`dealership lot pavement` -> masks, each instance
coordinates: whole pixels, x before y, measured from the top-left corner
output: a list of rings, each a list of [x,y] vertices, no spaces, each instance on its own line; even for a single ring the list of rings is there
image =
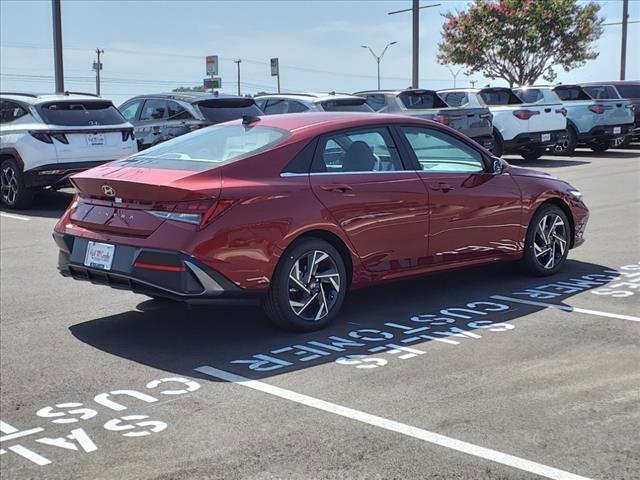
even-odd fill
[[[591,213],[585,245],[571,252],[566,268],[554,277],[539,279],[524,277],[516,265],[504,264],[444,274],[357,292],[346,302],[339,321],[325,331],[302,335],[279,332],[270,327],[259,308],[188,308],[59,277],[56,268],[57,252],[50,233],[71,195],[67,191],[40,197],[32,212],[0,212],[1,248],[0,360],[1,372],[0,474],[1,478],[98,479],[366,478],[493,479],[631,479],[640,477],[640,150],[615,150],[596,156],[584,149],[571,158],[546,157],[530,163],[514,157],[511,163],[542,169],[569,181],[583,192]]]

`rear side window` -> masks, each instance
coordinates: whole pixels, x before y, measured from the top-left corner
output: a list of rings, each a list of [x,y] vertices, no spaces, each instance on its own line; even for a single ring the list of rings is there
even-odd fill
[[[622,98],[640,98],[640,85],[617,85],[616,88],[620,94]]]
[[[366,96],[366,104],[370,106],[374,111],[378,111],[385,107],[386,103],[385,95],[379,94],[372,94]]]
[[[500,89],[498,90],[489,90],[481,91],[479,94],[481,98],[486,105],[500,105],[519,104],[523,103],[511,90],[507,89]]]
[[[443,108],[449,107],[435,92],[404,92],[399,95],[399,97],[402,103],[407,109],[420,109]]]
[[[17,119],[27,114],[27,111],[21,106],[18,103],[7,100],[0,100],[0,124],[8,123]]]
[[[115,125],[125,123],[125,119],[111,102],[94,100],[70,101],[61,101],[51,102],[39,105],[38,109],[44,121],[49,124],[65,126],[82,126]]]
[[[439,95],[449,106],[454,107],[459,107],[465,105],[469,102],[468,95],[466,92],[450,92],[446,93],[440,93]]]
[[[595,99],[617,99],[621,98],[618,93],[616,89],[612,86],[587,86],[583,88],[589,96]]]
[[[167,101],[167,119],[172,120],[190,120],[194,118],[180,103],[173,101]]]
[[[591,100],[591,97],[580,87],[569,87],[565,88],[555,88],[554,91],[558,96],[561,100],[565,101],[580,100]]]
[[[262,111],[257,107],[253,99],[243,99],[217,99],[205,100],[197,103],[196,105],[207,121],[214,123],[220,123],[240,118],[245,115],[252,116],[257,116],[262,115]]]
[[[288,113],[289,111],[289,104],[288,100],[284,99],[268,99],[266,103],[263,108],[264,113],[268,115]]]
[[[365,102],[365,98],[358,98],[356,99],[341,99],[331,100],[325,101],[321,103],[322,109],[325,111],[340,111],[363,112],[371,112],[372,110]]]
[[[520,89],[514,91],[522,101],[526,103],[535,103],[544,99],[543,92],[539,89]]]
[[[129,159],[152,158],[159,162],[191,161],[215,163],[220,163],[244,157],[258,153],[286,139],[290,135],[287,131],[271,127],[243,125],[219,125],[196,131],[188,135],[178,137],[145,150],[141,153],[131,157]]]
[[[484,164],[480,153],[459,140],[445,133],[430,129],[418,127],[402,127],[401,129],[417,158],[422,170],[429,172],[444,172],[475,173],[484,171]]]

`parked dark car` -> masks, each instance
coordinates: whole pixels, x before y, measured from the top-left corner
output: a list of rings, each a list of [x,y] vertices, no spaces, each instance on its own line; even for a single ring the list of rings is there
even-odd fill
[[[625,139],[619,146],[623,147],[628,145],[632,141],[640,141],[640,81],[624,81],[621,80],[617,81],[599,82],[580,84],[589,95],[595,98],[620,98],[630,100],[633,106],[635,119],[633,132],[628,136]],[[606,95],[613,95],[611,91],[613,89],[619,96],[603,96]]]
[[[126,120],[133,124],[139,151],[167,140],[204,127],[240,118],[244,115],[255,116],[263,114],[252,98],[230,95],[195,92],[191,93],[171,93],[142,95],[132,98],[121,105],[119,109]]]
[[[492,115],[486,106],[475,107],[468,105],[453,107],[449,105],[433,90],[419,89],[408,89],[406,90],[374,90],[357,92],[354,94],[365,98],[368,105],[376,112],[411,116],[431,120],[451,127],[461,132],[474,140],[489,150],[493,148],[492,125]]]

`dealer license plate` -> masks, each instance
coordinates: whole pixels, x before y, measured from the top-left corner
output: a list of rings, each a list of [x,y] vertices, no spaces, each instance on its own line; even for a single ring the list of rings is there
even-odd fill
[[[101,146],[105,145],[105,138],[103,134],[87,134],[86,137],[87,143],[91,146]]]
[[[115,249],[115,245],[107,244],[90,241],[89,240],[84,263],[85,266],[104,270],[111,270]]]
[[[545,133],[541,135],[541,141],[543,142],[550,141],[551,139],[551,134],[549,133]]]
[[[613,134],[620,134],[621,132],[621,127],[614,127],[613,130]]]

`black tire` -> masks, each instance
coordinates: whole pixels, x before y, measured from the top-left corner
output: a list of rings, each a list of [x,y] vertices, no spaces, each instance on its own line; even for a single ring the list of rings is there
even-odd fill
[[[536,160],[540,158],[545,152],[546,151],[542,148],[533,148],[529,149],[523,150],[520,153],[524,160]]]
[[[34,191],[27,188],[24,183],[22,173],[16,162],[11,159],[3,161],[0,167],[0,201],[9,208],[14,209],[24,209],[31,206],[34,198]]]
[[[545,276],[552,275],[562,268],[566,260],[570,246],[571,240],[571,226],[567,217],[563,210],[555,204],[544,204],[535,213],[529,225],[526,236],[523,260],[523,264],[527,272],[535,276]],[[551,239],[551,234],[547,235],[548,240],[547,244],[540,248],[541,244],[545,244],[545,239],[539,227],[546,216],[547,218],[547,226],[551,225],[552,219],[559,217],[562,221],[562,228],[558,225],[555,231],[558,237],[564,238],[564,250],[556,237]],[[547,245],[550,251],[547,253],[540,254]],[[550,255],[554,257],[553,265],[549,261]],[[556,245],[551,245],[552,241]]]
[[[503,157],[504,151],[502,138],[498,132],[494,128],[493,135],[493,145],[491,151],[493,155],[499,158]]]
[[[589,148],[593,151],[599,153],[607,151],[611,146],[611,143],[607,141],[597,141],[589,144]]]
[[[567,129],[567,138],[565,142],[555,144],[552,148],[552,152],[556,155],[565,156],[569,156],[573,155],[577,146],[577,133],[573,127],[569,126]]]
[[[274,324],[283,329],[301,332],[309,332],[324,328],[334,319],[340,309],[345,297],[348,286],[348,278],[343,259],[337,250],[329,243],[321,239],[309,237],[296,242],[290,246],[280,260],[273,276],[270,287],[263,303],[263,307],[267,315]],[[329,283],[327,279],[318,281],[312,276],[308,282],[303,279],[308,270],[297,277],[302,279],[304,291],[296,286],[291,285],[290,275],[296,264],[300,265],[304,258],[315,253],[321,252],[327,255],[328,259],[323,260],[326,264],[318,263],[318,269],[321,265],[335,267],[336,272],[330,275],[339,275],[337,292]],[[327,313],[317,320],[303,318],[303,315],[313,314],[314,311],[323,312],[319,300],[312,300],[307,311],[304,307],[297,314],[290,302],[290,296],[296,297],[298,295],[312,297],[315,291],[316,299],[321,299],[320,294],[325,298],[325,308]],[[329,290],[325,296],[325,288]]]

